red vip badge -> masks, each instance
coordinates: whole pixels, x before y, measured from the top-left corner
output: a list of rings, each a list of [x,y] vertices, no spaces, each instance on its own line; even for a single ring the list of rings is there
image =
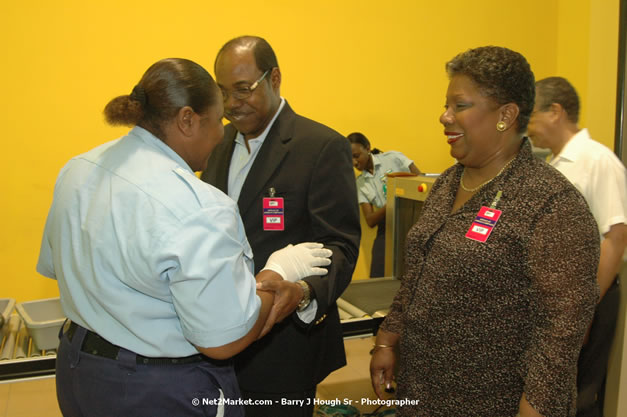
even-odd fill
[[[470,239],[481,242],[486,242],[490,234],[497,223],[502,212],[499,210],[483,206],[478,213],[465,236]]]
[[[263,231],[284,231],[284,199],[280,197],[278,198],[263,198]]]

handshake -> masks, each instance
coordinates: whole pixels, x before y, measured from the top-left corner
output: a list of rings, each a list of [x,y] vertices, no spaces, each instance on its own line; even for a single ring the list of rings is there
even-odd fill
[[[266,264],[262,270],[271,270],[281,275],[283,279],[291,282],[295,282],[309,276],[317,275],[320,276],[327,274],[327,270],[322,266],[327,266],[331,264],[330,256],[332,255],[332,251],[324,248],[321,243],[306,242],[295,245],[291,244],[283,248],[272,253],[268,259]]]

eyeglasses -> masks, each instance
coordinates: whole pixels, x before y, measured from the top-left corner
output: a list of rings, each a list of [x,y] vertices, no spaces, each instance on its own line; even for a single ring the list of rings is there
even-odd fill
[[[223,97],[223,101],[226,102],[228,99],[229,95],[238,100],[244,100],[250,97],[263,80],[271,70],[271,69],[264,71],[263,75],[250,86],[246,87],[239,88],[233,91],[229,94],[225,89],[221,89]]]

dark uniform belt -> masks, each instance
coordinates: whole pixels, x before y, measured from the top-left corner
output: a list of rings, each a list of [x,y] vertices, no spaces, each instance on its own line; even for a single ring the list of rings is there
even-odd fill
[[[81,351],[90,354],[106,358],[116,360],[119,352],[121,348],[107,341],[96,333],[87,330],[83,343],[81,347]],[[154,358],[142,356],[137,353],[136,358],[137,364],[146,365],[165,365],[188,364],[208,360],[212,362],[217,362],[212,360],[201,354],[178,358]],[[69,328],[65,333],[69,340],[71,341],[78,327],[77,323],[70,322]]]

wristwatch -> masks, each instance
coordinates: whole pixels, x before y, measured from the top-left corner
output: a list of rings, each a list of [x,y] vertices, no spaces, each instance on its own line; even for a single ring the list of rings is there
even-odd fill
[[[308,307],[311,301],[311,290],[308,283],[306,281],[300,280],[295,282],[300,285],[303,289],[303,297],[299,303],[297,307],[297,311],[301,311]]]

